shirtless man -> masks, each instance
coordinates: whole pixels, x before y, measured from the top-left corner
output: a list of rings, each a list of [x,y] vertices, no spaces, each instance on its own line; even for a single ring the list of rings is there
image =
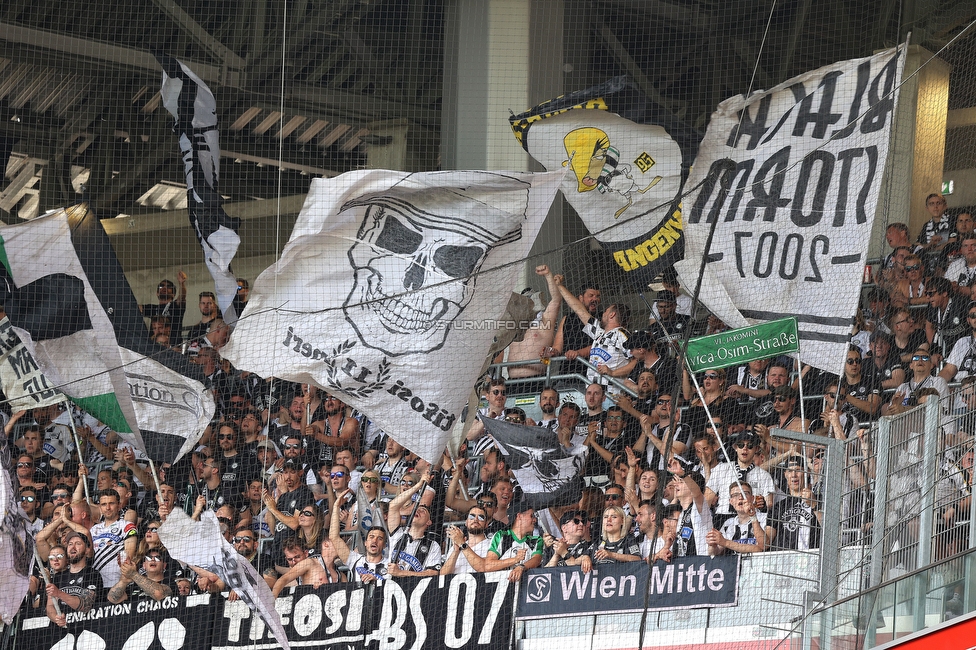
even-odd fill
[[[546,279],[550,300],[545,309],[524,333],[523,341],[513,341],[508,349],[508,361],[513,362],[540,358],[547,359],[553,355],[553,344],[556,332],[556,322],[562,302],[562,298],[549,267],[545,265],[536,266],[535,272]],[[542,376],[546,371],[545,363],[510,367],[508,371],[509,379]]]

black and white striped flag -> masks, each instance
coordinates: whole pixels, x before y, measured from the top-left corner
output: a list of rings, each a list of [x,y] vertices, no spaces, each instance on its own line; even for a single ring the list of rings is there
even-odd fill
[[[225,321],[232,325],[238,316],[232,303],[237,291],[237,282],[230,266],[240,244],[239,229],[241,220],[227,214],[222,207],[222,199],[217,190],[220,153],[215,97],[206,84],[183,63],[171,56],[156,54],[163,69],[163,79],[160,93],[163,105],[176,120],[174,128],[178,136],[186,176],[189,218],[203,250],[206,264],[214,280],[218,304]]]

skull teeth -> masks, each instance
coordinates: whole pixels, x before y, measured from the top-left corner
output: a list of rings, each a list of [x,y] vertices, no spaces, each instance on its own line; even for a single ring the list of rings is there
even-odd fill
[[[384,323],[393,330],[403,334],[420,333],[428,331],[435,325],[435,321],[442,317],[447,310],[447,304],[442,299],[436,299],[430,312],[425,312],[394,297],[375,301],[371,301],[367,303]]]

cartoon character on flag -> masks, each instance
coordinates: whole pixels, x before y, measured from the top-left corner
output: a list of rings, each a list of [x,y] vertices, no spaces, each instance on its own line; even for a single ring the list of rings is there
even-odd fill
[[[640,187],[632,174],[632,167],[628,164],[621,165],[619,149],[612,146],[608,134],[597,127],[582,127],[571,131],[564,137],[563,141],[568,159],[562,163],[571,167],[578,182],[577,193],[590,192],[595,189],[604,194],[615,193],[626,199],[626,205],[617,210],[613,217],[618,218],[634,203],[633,192],[643,194],[663,180],[663,176],[653,176],[645,187]],[[641,173],[645,174],[656,163],[647,152],[643,152],[634,160]]]
[[[683,255],[682,221],[679,202],[683,184],[696,154],[701,135],[694,129],[655,106],[630,79],[622,75],[599,85],[550,100],[509,119],[516,138],[525,150],[548,170],[567,167],[574,173],[565,177],[560,189],[589,231],[610,254],[629,280],[636,286],[644,286]]]

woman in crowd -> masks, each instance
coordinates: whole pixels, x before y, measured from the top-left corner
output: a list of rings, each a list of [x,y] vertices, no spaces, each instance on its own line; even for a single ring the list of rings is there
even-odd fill
[[[380,503],[380,490],[381,480],[379,474],[374,470],[366,470],[362,475],[360,482],[362,489],[362,494],[366,494],[367,504],[372,507]],[[357,530],[359,527],[358,515],[359,517],[359,508],[353,508],[351,515],[351,520],[348,529]],[[362,498],[361,494],[356,498]]]
[[[707,370],[703,373],[699,384],[701,395],[694,388],[686,368],[683,372],[682,387],[685,400],[690,402],[690,406],[684,413],[681,421],[684,426],[691,427],[691,431],[702,431],[709,420],[709,413],[713,416],[721,414],[726,387],[726,371],[722,369]]]
[[[313,555],[317,554],[323,537],[327,537],[328,533],[323,512],[313,504],[308,504],[301,508],[298,518],[298,526],[296,533],[299,543]]]
[[[147,523],[145,527],[145,532],[137,546],[135,561],[138,565],[150,550],[166,550],[158,535],[158,530],[161,522],[158,520],[152,520]]]
[[[618,563],[640,561],[640,545],[633,536],[629,534],[629,519],[620,506],[609,506],[604,510],[602,532],[599,540],[595,540],[591,547],[590,556],[594,564]]]
[[[651,501],[655,506],[660,501],[659,486],[659,477],[657,472],[645,466],[629,446],[626,450],[626,460],[629,469],[623,483],[617,483],[625,486],[625,501],[629,508],[629,513],[636,513],[642,501]]]

